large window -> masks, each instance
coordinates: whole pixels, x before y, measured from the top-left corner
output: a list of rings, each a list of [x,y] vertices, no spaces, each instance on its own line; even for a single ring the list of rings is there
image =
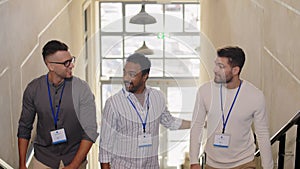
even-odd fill
[[[133,53],[144,44],[154,52],[150,55],[146,55],[151,61],[152,65],[149,78],[147,85],[158,89],[165,93],[169,109],[174,116],[186,119],[191,120],[192,110],[194,105],[197,86],[196,80],[199,79],[200,69],[200,56],[196,50],[200,45],[200,4],[196,3],[183,3],[166,4],[146,3],[145,8],[146,12],[155,17],[157,23],[146,25],[140,25],[129,23],[129,20],[141,10],[141,4],[130,2],[99,2],[100,26],[99,36],[100,40],[100,50],[101,98],[103,107],[107,98],[122,88],[122,74],[124,62],[129,55]],[[189,142],[189,130],[175,131],[170,131],[161,127],[160,134],[160,164],[161,168],[165,168],[176,167],[183,163],[185,152],[188,152]]]

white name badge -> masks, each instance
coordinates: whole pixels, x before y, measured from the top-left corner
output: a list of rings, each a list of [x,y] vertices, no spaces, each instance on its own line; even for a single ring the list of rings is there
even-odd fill
[[[218,147],[227,148],[229,147],[230,135],[226,134],[216,134],[214,140],[214,146]]]
[[[151,134],[141,134],[143,135],[139,135],[138,138],[138,145],[139,147],[143,147],[152,146],[152,139]]]
[[[52,138],[52,142],[53,144],[57,144],[62,143],[67,141],[66,134],[65,135],[65,131],[62,127],[62,129],[55,130],[50,132]]]

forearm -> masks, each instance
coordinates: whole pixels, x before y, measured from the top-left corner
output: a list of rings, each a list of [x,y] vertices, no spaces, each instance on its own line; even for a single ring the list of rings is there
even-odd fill
[[[201,144],[203,137],[203,131],[205,124],[206,115],[207,109],[206,111],[205,103],[202,97],[199,89],[197,96],[193,113],[191,126],[190,135],[190,147],[189,151],[190,159],[190,164],[199,164],[199,157]]]
[[[204,123],[201,121],[199,121],[195,120],[194,122],[193,120],[192,126],[190,132],[190,148],[189,152],[190,158],[190,164],[199,164],[199,157],[201,144],[203,131]]]
[[[269,127],[267,114],[265,108],[264,100],[262,99],[261,103],[262,105],[260,110],[255,113],[254,120],[254,125],[255,131],[257,138],[259,148],[261,153],[261,157],[262,165],[264,169],[272,169],[274,165],[272,154],[270,139]]]
[[[198,164],[191,164],[190,169],[200,169],[202,167]]]
[[[190,143],[190,153],[189,151],[190,159],[190,164],[199,164],[199,160],[200,148],[200,143],[197,142],[199,141],[195,142],[195,140],[191,140]]]
[[[179,129],[189,129],[191,126],[191,121],[183,120],[182,119],[182,123]]]
[[[101,169],[110,169],[110,164],[108,163],[101,163]]]
[[[264,168],[265,169],[273,168],[273,163],[272,152],[271,147],[270,138],[267,128],[264,132],[261,131],[257,133],[256,132],[257,136],[258,145],[260,150],[262,165]]]
[[[77,168],[81,165],[83,161],[86,157],[93,143],[93,142],[86,140],[82,140],[80,144],[79,148],[74,158],[70,164],[68,165],[72,168]]]
[[[26,155],[28,147],[29,141],[29,140],[22,138],[18,138],[18,142],[19,158],[19,168],[26,168]]]
[[[199,156],[201,144],[200,140],[201,138],[202,132],[202,128],[197,126],[200,124],[195,122],[191,129],[190,134],[190,147],[189,151],[190,159],[190,164],[199,164]]]

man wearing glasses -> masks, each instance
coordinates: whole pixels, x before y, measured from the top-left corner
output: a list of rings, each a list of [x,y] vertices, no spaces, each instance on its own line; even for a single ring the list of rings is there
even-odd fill
[[[87,161],[86,156],[97,137],[96,111],[94,97],[87,83],[71,74],[74,67],[75,59],[70,53],[67,45],[56,40],[51,40],[43,48],[43,59],[49,71],[46,75],[43,75],[31,81],[26,88],[23,95],[23,102],[21,115],[19,120],[18,133],[19,159],[19,168],[22,169],[26,168],[26,155],[35,117],[37,113],[37,119],[36,136],[34,142],[34,157],[32,163],[34,169],[64,168],[65,169],[74,168],[78,169],[86,168]]]

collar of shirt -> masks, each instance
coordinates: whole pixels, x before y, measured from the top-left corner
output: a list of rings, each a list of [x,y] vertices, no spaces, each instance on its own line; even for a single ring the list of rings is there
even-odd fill
[[[125,87],[122,88],[123,93],[125,96],[126,97],[130,96],[130,97],[135,94],[132,93],[127,91]],[[149,89],[151,88],[148,86],[146,86],[144,93],[146,97],[150,91]]]

